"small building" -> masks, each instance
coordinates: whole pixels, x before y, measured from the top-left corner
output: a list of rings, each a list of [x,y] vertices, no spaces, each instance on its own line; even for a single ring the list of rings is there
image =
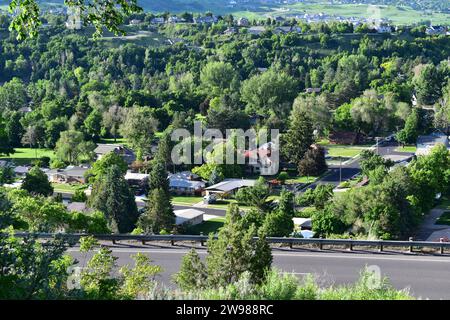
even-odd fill
[[[151,19],[150,23],[153,24],[164,24],[165,22],[165,21],[164,17],[156,17],[152,19]]]
[[[355,132],[340,131],[338,132],[333,132],[329,134],[329,140],[330,144],[337,144],[350,145],[359,144],[363,143],[365,139],[362,135]]]
[[[441,144],[445,145],[447,149],[450,149],[450,145],[448,136],[440,132],[436,132],[429,135],[425,135],[419,136],[417,140],[417,144],[416,155],[428,155],[431,151],[436,145]]]
[[[24,176],[29,172],[30,168],[31,167],[23,166],[18,166],[13,169],[16,176]]]
[[[98,144],[95,150],[94,151],[96,155],[96,159],[99,160],[105,155],[111,152],[114,152],[122,157],[127,164],[130,164],[136,160],[136,157],[133,151],[121,145],[115,144]]]
[[[222,197],[224,197],[235,194],[240,188],[247,187],[251,187],[255,185],[256,180],[244,179],[225,179],[225,180],[219,183],[206,188],[205,191],[206,191],[206,195],[213,194],[217,194],[221,196]]]
[[[127,171],[124,178],[128,183],[131,188],[138,194],[142,194],[147,192],[148,190],[148,184],[149,174],[138,173],[134,173],[130,171]]]
[[[265,32],[266,30],[264,26],[253,26],[248,29],[248,33],[253,35],[257,35],[258,36]]]
[[[232,35],[237,34],[237,30],[233,27],[230,27],[226,29],[223,33],[225,35]]]
[[[250,23],[248,19],[244,17],[242,17],[238,19],[237,24],[237,25],[242,27],[246,27],[250,25]]]
[[[133,19],[129,21],[129,24],[132,25],[140,25],[138,24],[142,23],[142,21],[138,19]]]
[[[69,212],[74,212],[89,213],[93,211],[93,209],[88,207],[86,203],[84,202],[71,202],[66,204],[66,207]]]
[[[321,92],[321,88],[314,88],[310,87],[312,88],[307,88],[306,87],[305,92],[310,94],[312,93],[316,93],[317,94]]]
[[[391,33],[392,31],[392,27],[387,25],[378,25],[380,26],[375,26],[374,31],[375,29],[377,33]]]
[[[211,24],[216,23],[218,22],[218,18],[215,16],[202,16],[194,18],[194,23],[199,24]]]
[[[204,212],[199,210],[193,209],[184,209],[180,210],[174,210],[174,213],[176,217],[176,225],[195,225],[199,224],[203,222],[203,218]]]
[[[446,35],[447,31],[447,28],[442,26],[431,26],[427,28],[426,29],[425,33],[428,35]]]
[[[27,113],[32,112],[32,108],[29,106],[25,106],[27,107],[22,107],[17,110],[22,113]]]
[[[73,166],[69,166],[64,169],[54,169],[46,171],[45,173],[48,177],[49,181],[55,183],[86,183],[85,173],[90,169],[86,167]]]

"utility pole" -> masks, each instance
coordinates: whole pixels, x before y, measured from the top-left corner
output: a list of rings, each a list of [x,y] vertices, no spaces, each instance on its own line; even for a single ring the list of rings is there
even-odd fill
[[[342,158],[343,157],[339,156],[340,165],[339,166],[340,170],[339,168],[340,172],[340,185],[342,182]]]

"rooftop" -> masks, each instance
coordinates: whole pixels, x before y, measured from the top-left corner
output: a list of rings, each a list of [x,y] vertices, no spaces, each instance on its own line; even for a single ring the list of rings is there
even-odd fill
[[[254,186],[256,180],[244,179],[227,179],[217,184],[211,186],[205,189],[205,190],[210,191],[223,192],[227,192],[235,190],[244,187],[249,187]]]

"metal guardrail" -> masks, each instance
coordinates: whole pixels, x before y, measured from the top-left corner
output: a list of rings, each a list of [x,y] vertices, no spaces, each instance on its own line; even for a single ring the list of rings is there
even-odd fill
[[[375,240],[330,239],[316,238],[309,239],[303,238],[268,237],[267,239],[268,243],[287,244],[291,249],[293,245],[312,244],[319,246],[321,251],[325,245],[347,246],[350,251],[356,246],[361,247],[377,247],[379,251],[383,251],[385,247],[403,247],[408,248],[411,253],[414,247],[427,248],[438,248],[442,255],[446,249],[450,249],[450,242],[445,242],[442,237],[439,242],[415,241],[412,238],[408,241]],[[94,238],[105,241],[110,241],[114,244],[119,241],[137,241],[143,243],[155,241],[165,241],[169,242],[173,245],[177,242],[185,241],[200,242],[203,246],[209,237],[204,235],[142,235],[120,234],[95,234]],[[55,237],[59,237],[78,242],[81,237],[88,236],[88,234],[44,233],[31,233],[19,232],[14,235],[21,237],[33,236],[42,239],[50,239]]]

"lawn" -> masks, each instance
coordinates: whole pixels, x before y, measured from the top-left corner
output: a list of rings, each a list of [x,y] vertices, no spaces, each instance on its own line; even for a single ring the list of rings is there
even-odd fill
[[[352,158],[360,154],[363,150],[367,149],[367,147],[357,146],[332,145],[326,145],[328,146],[324,146],[327,150],[328,151],[328,155],[332,157],[339,157]]]
[[[201,201],[202,201],[203,198],[200,196],[173,196],[172,198],[172,202],[175,204],[186,204],[190,205],[195,204]]]
[[[9,159],[16,163],[18,165],[27,165],[32,164],[33,160],[38,159],[42,157],[48,157],[52,160],[55,156],[53,150],[47,149],[43,149],[21,148],[15,148],[15,153],[7,157],[1,157],[0,159]]]
[[[395,150],[395,151],[399,152],[414,153],[416,152],[417,147],[415,146],[403,146],[405,147],[400,147]]]
[[[231,204],[233,203],[238,205],[240,210],[244,210],[245,211],[251,209],[251,207],[249,206],[239,204],[238,203],[235,199],[226,199],[222,200],[217,200],[214,204],[208,205],[208,208],[227,209],[228,209],[229,204]]]
[[[304,184],[308,183],[312,183],[318,179],[318,177],[310,176],[311,177],[301,176],[297,176],[299,177],[294,177],[286,180],[286,184],[297,184],[301,183]]]
[[[56,183],[52,183],[52,187],[53,186],[55,192],[69,193],[73,193],[77,190],[83,185],[79,184],[70,184]]]
[[[324,139],[316,143],[324,147],[327,151],[327,155],[328,155],[334,158],[339,157],[348,158],[352,158],[360,154],[363,150],[367,149],[372,145],[340,145],[330,144],[328,139]]]
[[[444,212],[437,221],[436,224],[441,225],[450,225],[450,212],[448,211],[446,212]]]
[[[200,235],[200,233],[204,233],[202,234],[207,235],[210,233],[214,233],[218,231],[223,225],[225,220],[225,218],[221,217],[217,217],[201,223],[197,225],[191,226],[186,230],[186,234],[195,235]]]

